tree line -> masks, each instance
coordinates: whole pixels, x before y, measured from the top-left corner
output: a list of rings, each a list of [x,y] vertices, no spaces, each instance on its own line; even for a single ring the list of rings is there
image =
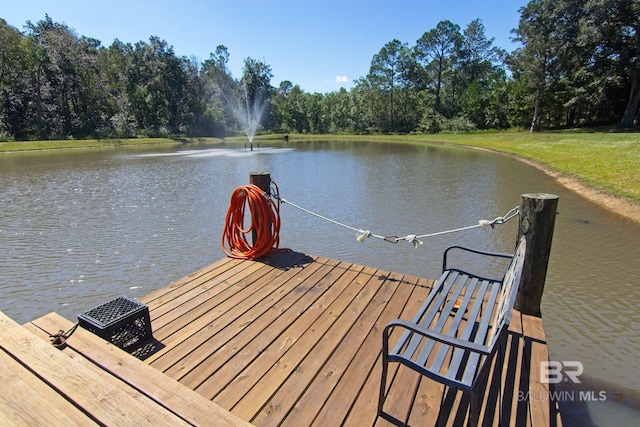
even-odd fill
[[[554,128],[612,125],[628,128],[638,125],[640,98],[640,2],[636,0],[532,0],[520,10],[519,26],[512,31],[518,47],[510,53],[498,48],[486,35],[483,23],[478,18],[463,28],[444,19],[412,44],[395,39],[385,44],[371,59],[369,73],[355,80],[352,88],[328,93],[308,93],[289,80],[272,87],[272,68],[265,62],[246,57],[240,78],[233,77],[228,68],[229,51],[221,44],[203,61],[176,55],[171,45],[155,36],[132,44],[116,40],[108,47],[103,46],[99,40],[77,35],[74,30],[47,17],[35,23],[28,21],[23,32],[0,20],[0,139],[120,138],[144,136],[225,136],[239,132],[244,126],[237,113],[238,99],[243,100],[240,106],[266,105],[258,127],[261,131],[283,133],[430,133],[484,129],[524,128],[532,131]]]

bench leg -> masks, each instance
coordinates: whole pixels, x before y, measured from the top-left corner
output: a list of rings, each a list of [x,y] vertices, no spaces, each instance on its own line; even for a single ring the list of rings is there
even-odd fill
[[[479,397],[479,393],[476,391],[472,391],[468,394],[470,394],[470,407],[468,419],[468,426],[473,427],[477,427],[478,425],[481,406],[481,402]]]
[[[378,407],[378,416],[382,416],[383,412],[383,407],[385,399],[386,390],[386,386],[388,366],[388,362],[385,356],[385,352],[383,351],[381,359],[382,361],[382,370],[380,388],[379,400]]]
[[[475,387],[469,392],[470,398],[470,407],[469,412],[468,425],[472,427],[477,427],[479,423],[480,413],[481,407],[483,402],[481,390],[485,390],[488,385],[489,378],[487,374],[486,385],[484,380],[479,382],[477,387]],[[498,372],[499,383],[502,384],[502,371],[505,358],[507,341],[506,336],[498,345],[497,356],[494,361],[495,363],[495,368]],[[497,404],[498,408],[499,425],[503,426],[503,396],[502,387],[499,387],[498,392],[498,400]],[[484,389],[480,389],[479,387],[484,387]]]
[[[499,425],[503,427],[503,412],[504,398],[503,393],[502,380],[503,368],[506,357],[506,349],[508,340],[505,338],[498,348],[498,358],[495,364],[499,364],[499,377],[501,386],[499,388],[499,398],[498,402],[499,414],[498,412],[499,420]]]

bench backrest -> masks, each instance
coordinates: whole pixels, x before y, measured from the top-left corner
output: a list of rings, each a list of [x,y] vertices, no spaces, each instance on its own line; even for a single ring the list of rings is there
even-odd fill
[[[500,293],[497,300],[497,310],[495,316],[495,321],[492,323],[495,325],[494,334],[491,345],[492,346],[501,333],[503,328],[507,327],[510,322],[511,315],[520,283],[523,269],[526,247],[526,239],[523,235],[519,242],[515,253],[507,269],[502,282]]]

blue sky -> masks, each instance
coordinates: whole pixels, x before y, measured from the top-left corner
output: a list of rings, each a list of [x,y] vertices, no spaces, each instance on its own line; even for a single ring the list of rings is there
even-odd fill
[[[517,46],[511,42],[511,29],[518,27],[519,9],[529,2],[524,0],[372,0],[352,1],[324,0],[320,1],[298,0],[183,0],[179,1],[157,0],[117,0],[103,1],[71,0],[1,0],[0,17],[21,31],[28,19],[36,23],[48,14],[54,22],[63,23],[82,35],[100,40],[104,46],[109,46],[116,38],[125,43],[148,41],[150,36],[158,36],[172,46],[178,56],[194,57],[203,62],[220,45],[225,45],[230,55],[229,67],[234,77],[240,77],[244,59],[250,57],[270,64],[273,74],[272,85],[277,87],[282,80],[289,80],[307,92],[329,92],[352,87],[354,79],[367,75],[372,58],[387,43],[395,38],[413,47],[418,38],[444,20],[449,20],[463,29],[474,19],[481,18],[488,38],[495,38],[494,44],[511,52]]]

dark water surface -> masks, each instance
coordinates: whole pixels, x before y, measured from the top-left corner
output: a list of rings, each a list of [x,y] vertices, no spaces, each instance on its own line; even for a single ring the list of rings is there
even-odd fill
[[[552,361],[578,361],[585,366],[580,384],[560,384],[560,391],[592,390],[605,401],[588,401],[566,392],[562,405],[564,425],[627,426],[640,420],[640,342],[638,338],[640,283],[639,249],[640,227],[577,196],[540,171],[505,156],[460,148],[429,145],[367,143],[301,142],[246,151],[242,146],[126,148],[0,155],[0,309],[21,324],[52,311],[75,321],[77,314],[120,295],[140,297],[223,257],[219,242],[230,195],[237,186],[247,184],[250,172],[270,172],[284,199],[347,225],[382,235],[428,234],[472,225],[501,216],[520,203],[520,194],[542,192],[560,195],[559,210],[543,302],[543,315]],[[458,244],[505,252],[514,249],[517,219],[493,230],[477,229],[423,239],[424,244],[416,249],[405,241],[394,245],[371,237],[358,243],[356,233],[283,204],[282,212],[281,246],[303,252],[430,278],[439,277],[441,252],[449,245]]]

